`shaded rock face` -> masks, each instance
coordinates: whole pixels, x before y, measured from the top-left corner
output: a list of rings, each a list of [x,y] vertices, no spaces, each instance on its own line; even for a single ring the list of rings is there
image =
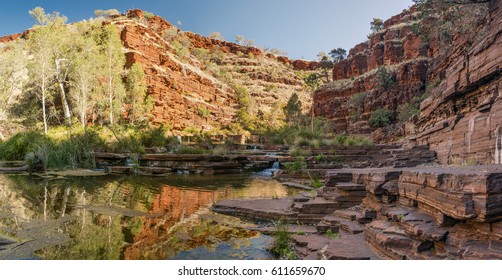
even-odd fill
[[[502,1],[498,0],[490,2],[490,12],[486,20],[488,24],[480,27],[478,33],[482,35],[467,49],[464,44],[454,45],[448,59],[436,63],[434,74],[442,80],[438,87],[432,92],[432,96],[421,104],[421,113],[418,126],[420,132],[415,139],[417,143],[430,144],[431,149],[436,150],[440,163],[502,163],[501,148],[502,103],[500,97],[502,82],[500,72],[500,68],[502,64]]]
[[[427,76],[429,61],[427,57],[428,47],[412,30],[413,25],[417,23],[416,14],[417,9],[413,8],[386,21],[384,30],[373,34],[367,42],[359,44],[349,51],[348,58],[334,65],[333,72],[333,83],[316,92],[314,98],[315,114],[333,120],[334,124],[334,131],[340,133],[345,132],[363,134],[368,134],[367,129],[361,129],[361,125],[358,121],[367,121],[370,117],[372,112],[381,108],[386,108],[395,111],[399,105],[408,102],[419,92],[423,91]],[[394,85],[386,88],[382,87],[377,77],[377,69],[384,65],[389,73],[389,78],[394,81]],[[358,93],[365,93],[366,98],[355,109],[349,102],[350,98]],[[356,116],[355,110],[359,111]]]

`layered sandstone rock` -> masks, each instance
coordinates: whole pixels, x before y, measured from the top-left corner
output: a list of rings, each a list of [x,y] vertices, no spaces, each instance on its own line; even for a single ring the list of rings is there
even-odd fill
[[[429,63],[427,56],[428,50],[427,46],[412,29],[413,25],[418,23],[415,8],[413,8],[385,22],[385,29],[372,35],[367,42],[359,44],[349,51],[348,58],[334,65],[333,72],[333,82],[315,93],[315,114],[333,120],[335,132],[345,132],[363,134],[372,133],[366,122],[370,117],[372,112],[378,109],[385,108],[396,111],[398,106],[409,101],[424,89]],[[389,78],[395,81],[393,87],[383,88],[376,77],[378,67],[385,67],[389,73]],[[348,102],[351,97],[358,93],[365,94],[364,100],[355,108]]]
[[[236,98],[233,90],[215,79],[189,64],[182,62],[172,53],[173,49],[162,37],[149,28],[135,21],[117,21],[113,23],[120,29],[122,42],[126,50],[127,68],[138,61],[143,67],[148,88],[148,93],[154,100],[153,116],[152,121],[158,124],[170,124],[174,130],[182,130],[190,126],[194,126],[207,129],[211,129],[212,121],[224,125],[229,125],[233,120],[237,104]],[[199,112],[208,110],[209,114],[204,115]]]
[[[494,0],[490,2],[490,13],[484,21],[488,24],[479,26],[478,33],[482,35],[467,46],[460,36],[455,40],[459,43],[453,46],[447,58],[436,63],[434,76],[441,77],[439,86],[432,92],[432,96],[422,103],[419,124],[419,133],[415,139],[418,144],[431,144],[431,149],[437,151],[440,162],[445,163],[502,163],[500,150],[501,129],[502,119],[500,95],[501,89],[500,67],[502,66],[502,1]]]

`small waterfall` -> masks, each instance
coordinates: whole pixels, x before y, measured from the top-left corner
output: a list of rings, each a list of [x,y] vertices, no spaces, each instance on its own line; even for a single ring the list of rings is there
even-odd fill
[[[272,167],[266,169],[260,172],[257,172],[256,175],[262,177],[272,177],[274,173],[278,170],[280,170],[280,163],[281,162],[277,161],[273,163]]]

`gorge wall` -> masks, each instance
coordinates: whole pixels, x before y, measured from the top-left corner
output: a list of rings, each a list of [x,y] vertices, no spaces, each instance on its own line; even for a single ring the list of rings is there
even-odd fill
[[[429,144],[431,148],[437,152],[440,162],[445,163],[467,162],[488,164],[493,163],[498,164],[502,163],[501,153],[502,149],[501,144],[502,132],[500,128],[502,123],[502,103],[500,97],[502,85],[500,70],[502,63],[502,1],[495,0],[490,2],[490,10],[486,20],[486,25],[480,26],[476,32],[481,35],[476,41],[470,44],[461,36],[456,37],[456,44],[452,46],[449,56],[444,60],[437,60],[434,65],[433,74],[441,78],[441,82],[437,88],[432,91],[432,95],[421,104],[421,114],[417,125],[419,133],[411,139],[422,144]]]
[[[255,47],[246,47],[234,43],[209,38],[189,32],[183,32],[162,18],[157,16],[146,18],[141,10],[132,10],[126,15],[114,19],[110,22],[119,28],[127,59],[126,69],[136,62],[143,66],[148,87],[148,94],[155,100],[152,116],[153,124],[166,124],[172,126],[174,131],[180,131],[191,127],[206,130],[228,126],[236,121],[236,112],[239,108],[238,97],[234,89],[239,86],[247,89],[254,105],[249,110],[252,115],[270,115],[282,111],[277,109],[285,105],[293,93],[303,91],[303,79],[297,72],[316,70],[317,63],[298,60],[292,61],[287,58],[266,53]],[[168,32],[183,35],[188,53],[180,57],[179,52],[174,42],[166,37]],[[309,104],[308,94],[301,94],[304,106]]]
[[[487,11],[483,17],[475,19],[476,24],[474,29],[465,34],[460,32],[458,26],[453,28],[455,32],[449,44],[441,44],[437,38],[420,36],[416,29],[417,23],[421,26],[433,26],[439,20],[432,18],[419,19],[416,6],[386,21],[383,30],[370,36],[368,42],[357,45],[351,50],[348,58],[334,65],[333,76],[335,82],[317,91],[314,97],[316,115],[326,117],[334,122],[334,132],[343,133],[370,134],[376,142],[390,142],[405,138],[415,145],[429,145],[431,150],[436,151],[440,163],[460,164],[475,163],[502,163],[502,139],[500,127],[502,120],[501,106],[499,97],[500,85],[502,11],[500,0],[492,0]],[[398,106],[425,94],[429,96],[420,104],[420,115],[405,123],[400,123],[394,120],[394,124],[384,128],[371,128],[368,123],[372,113],[381,108],[389,108],[396,118]],[[390,88],[382,88],[377,77],[378,66],[386,68],[394,83]],[[364,97],[358,110],[350,100],[358,93]],[[475,7],[484,4],[465,5]]]
[[[387,108],[395,111],[398,105],[405,103],[412,99],[419,91],[423,90],[426,79],[429,61],[427,55],[428,49],[426,44],[412,30],[413,25],[418,22],[416,8],[408,10],[384,22],[384,29],[369,36],[369,40],[356,46],[349,51],[348,58],[334,65],[333,74],[334,82],[327,85],[315,93],[314,100],[314,106],[315,114],[333,120],[335,132],[343,132],[364,134],[372,131],[368,125],[368,121],[372,112],[380,108]],[[379,67],[384,67],[391,79],[395,80],[395,85],[390,88],[382,88],[376,78]],[[356,93],[363,97],[358,106],[351,105],[349,101]]]
[[[303,74],[316,70],[317,62],[290,59],[284,56],[278,56],[253,46],[245,46],[222,40],[213,39],[189,32],[185,32],[158,16],[147,14],[140,10],[131,10],[124,14],[95,19],[96,23],[107,25],[111,24],[117,27],[126,57],[125,71],[135,63],[141,64],[145,74],[145,81],[148,89],[147,94],[153,101],[153,108],[150,114],[150,121],[155,125],[165,124],[178,134],[187,129],[208,131],[227,128],[238,121],[237,112],[241,107],[236,89],[244,90],[249,99],[247,111],[249,115],[263,118],[263,123],[274,123],[267,120],[282,120],[282,109],[293,93],[298,93],[305,111],[309,111],[311,100],[310,94],[305,93],[303,78]],[[0,37],[0,44],[26,39],[30,29],[22,33]]]

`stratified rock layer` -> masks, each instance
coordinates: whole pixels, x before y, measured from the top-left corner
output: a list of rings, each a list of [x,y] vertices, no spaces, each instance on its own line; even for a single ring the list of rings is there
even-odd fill
[[[431,149],[437,151],[440,163],[502,163],[501,148],[502,131],[500,127],[502,123],[502,103],[500,97],[502,86],[500,71],[502,64],[502,1],[494,0],[490,3],[490,12],[487,19],[488,25],[480,28],[479,33],[483,35],[469,47],[464,44],[459,44],[452,46],[449,58],[436,66],[435,75],[442,78],[439,85],[433,92],[432,96],[422,103],[419,124],[419,134],[414,138],[418,144],[430,144]]]

